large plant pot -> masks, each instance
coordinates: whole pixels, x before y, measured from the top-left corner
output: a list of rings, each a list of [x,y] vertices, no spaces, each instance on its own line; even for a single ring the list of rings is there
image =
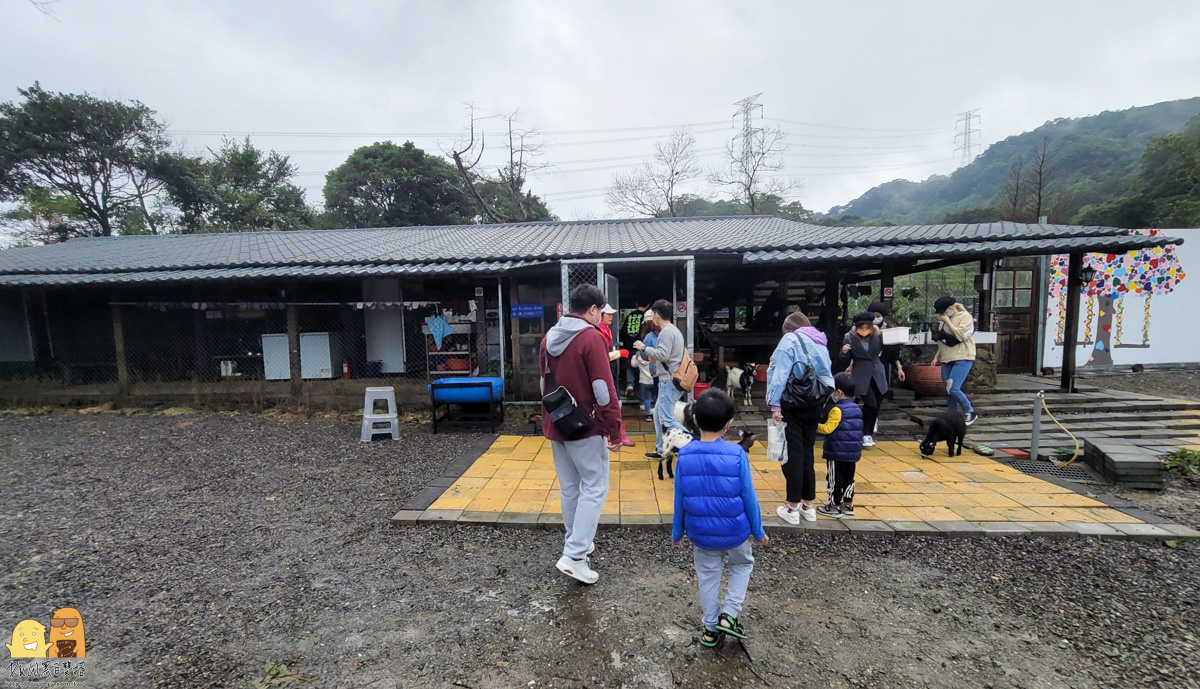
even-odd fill
[[[912,364],[905,367],[906,383],[918,396],[925,398],[943,398],[947,396],[945,386],[941,378],[941,367],[924,364]]]

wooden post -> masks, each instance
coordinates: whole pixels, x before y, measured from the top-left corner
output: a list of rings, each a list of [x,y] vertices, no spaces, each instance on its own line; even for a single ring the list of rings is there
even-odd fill
[[[115,303],[111,305],[113,325],[114,344],[118,381],[118,397],[125,398],[129,393],[130,380],[126,357],[126,352],[121,307]]]
[[[837,340],[839,315],[839,298],[840,282],[837,269],[826,269],[825,274],[825,288],[823,298],[823,306],[821,318],[821,330],[826,334],[831,351]]]
[[[994,269],[993,271],[994,262],[990,257],[980,260],[980,273],[983,277],[984,289],[978,290],[979,308],[979,329],[983,331],[994,331],[992,320],[992,295],[994,288],[992,284]]]
[[[883,302],[888,308],[889,323],[896,323],[896,317],[892,309],[894,297],[886,296],[888,289],[894,290],[894,264],[890,263],[885,263],[881,266],[880,281],[880,291],[879,300]]]
[[[294,401],[299,402],[302,383],[300,347],[297,308],[294,304],[288,304],[286,308],[287,329],[289,352],[289,364],[291,388],[291,395]]]
[[[1065,324],[1061,381],[1061,387],[1067,392],[1076,392],[1074,383],[1080,307],[1080,298],[1082,287],[1082,281],[1081,270],[1083,262],[1083,254],[1079,252],[1071,252],[1069,256],[1069,260],[1067,268],[1068,276],[1066,289]]]

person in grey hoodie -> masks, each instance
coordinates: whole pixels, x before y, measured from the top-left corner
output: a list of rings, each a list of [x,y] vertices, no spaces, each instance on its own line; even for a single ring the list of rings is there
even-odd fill
[[[648,312],[652,325],[660,329],[656,346],[649,347],[639,340],[633,345],[643,356],[657,361],[658,384],[659,388],[658,400],[655,407],[654,420],[656,443],[655,451],[646,453],[648,459],[662,459],[664,433],[671,428],[687,430],[675,420],[674,411],[676,403],[682,399],[683,392],[675,387],[672,377],[682,362],[686,346],[682,333],[671,321],[673,312],[670,302],[660,299],[653,304]]]
[[[540,351],[542,370],[541,386],[543,395],[552,391],[547,381],[547,371],[554,387],[564,387],[575,400],[577,407],[592,416],[592,425],[578,438],[567,438],[557,428],[543,407],[544,435],[550,442],[560,487],[562,516],[565,528],[563,554],[555,565],[558,570],[586,584],[594,584],[599,576],[590,566],[587,557],[593,550],[593,541],[608,490],[609,453],[621,439],[620,403],[616,393],[604,337],[596,326],[607,300],[596,286],[583,285],[572,291],[569,297],[570,311],[551,328],[542,343]]]

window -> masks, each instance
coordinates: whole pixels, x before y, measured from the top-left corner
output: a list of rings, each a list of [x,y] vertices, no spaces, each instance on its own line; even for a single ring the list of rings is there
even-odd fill
[[[1029,270],[1000,270],[993,273],[994,287],[995,308],[1028,308],[1032,305],[1033,271]]]

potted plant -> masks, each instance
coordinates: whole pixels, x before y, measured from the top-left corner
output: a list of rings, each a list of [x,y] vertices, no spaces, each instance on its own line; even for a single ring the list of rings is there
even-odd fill
[[[937,351],[937,345],[905,346],[902,355],[905,371],[907,385],[919,396],[925,398],[943,398],[947,396],[945,385],[941,377],[941,367],[929,365]]]

